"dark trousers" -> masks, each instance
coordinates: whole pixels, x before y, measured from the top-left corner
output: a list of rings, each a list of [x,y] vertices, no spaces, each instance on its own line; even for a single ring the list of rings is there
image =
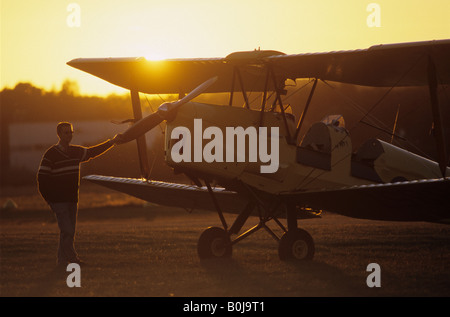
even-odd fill
[[[76,224],[78,208],[78,204],[69,202],[67,203],[50,203],[50,206],[56,217],[60,231],[60,235],[57,259],[58,257],[58,264],[65,264],[80,261],[74,247],[74,241],[76,228]]]

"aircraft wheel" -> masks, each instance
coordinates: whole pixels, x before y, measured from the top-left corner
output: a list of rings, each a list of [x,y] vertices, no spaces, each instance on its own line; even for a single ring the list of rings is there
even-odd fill
[[[201,259],[214,258],[230,258],[232,254],[232,248],[229,237],[226,232],[222,228],[214,227],[208,227],[201,235],[198,241],[197,250],[198,248],[198,254]]]
[[[279,256],[282,261],[295,260],[311,260],[313,257],[315,252],[315,248],[313,240],[310,234],[306,231],[302,229],[295,229],[297,230],[292,230],[284,234],[281,238],[279,244]]]

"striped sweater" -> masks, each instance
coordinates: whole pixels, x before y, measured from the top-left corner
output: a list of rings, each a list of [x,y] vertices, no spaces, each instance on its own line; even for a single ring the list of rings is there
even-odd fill
[[[37,177],[39,191],[42,196],[48,203],[65,202],[78,202],[79,179],[80,163],[89,161],[90,159],[100,155],[106,151],[112,146],[111,142],[107,141],[92,147],[86,147],[70,145],[66,153],[55,144],[46,151],[42,158]]]

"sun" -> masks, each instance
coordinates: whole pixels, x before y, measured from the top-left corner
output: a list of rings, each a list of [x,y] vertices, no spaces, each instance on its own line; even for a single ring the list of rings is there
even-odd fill
[[[160,61],[168,59],[167,55],[162,54],[164,53],[152,52],[151,52],[144,54],[144,58],[149,61]]]

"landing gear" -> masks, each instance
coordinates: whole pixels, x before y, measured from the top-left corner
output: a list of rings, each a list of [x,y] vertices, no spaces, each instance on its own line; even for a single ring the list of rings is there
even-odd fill
[[[311,260],[313,257],[315,252],[315,248],[313,240],[310,234],[306,231],[302,229],[296,228],[285,233],[281,238],[279,242],[279,246],[278,251],[280,260],[284,261],[295,260]]]
[[[284,261],[295,260],[311,260],[313,257],[315,252],[315,248],[313,240],[310,234],[306,231],[302,229],[298,228],[297,219],[297,210],[295,206],[296,205],[288,204],[286,206],[286,213],[287,219],[288,229],[281,238],[279,242],[279,246],[278,251],[280,260]]]
[[[215,195],[209,184],[206,181],[206,185],[210,194],[223,226],[223,228],[215,227],[210,227],[203,232],[199,238],[197,248],[200,259],[217,258],[230,258],[232,254],[232,246],[241,241],[260,229],[265,229],[279,244],[278,252],[280,260],[285,261],[293,260],[300,261],[311,260],[315,252],[315,248],[313,240],[310,234],[297,226],[298,211],[295,205],[279,201],[261,200],[255,192],[249,188],[249,202],[243,211],[238,215],[229,229]],[[259,216],[259,223],[240,235],[238,235],[247,220],[255,209],[256,206]],[[284,233],[281,238],[265,224],[272,219],[281,229]],[[277,218],[282,211],[286,211],[287,225],[286,229]],[[238,236],[232,240],[230,237],[236,234]]]
[[[232,248],[229,237],[227,233],[224,229],[216,227],[210,227],[204,231],[199,238],[197,248],[200,259],[215,258],[230,258],[232,254]]]

